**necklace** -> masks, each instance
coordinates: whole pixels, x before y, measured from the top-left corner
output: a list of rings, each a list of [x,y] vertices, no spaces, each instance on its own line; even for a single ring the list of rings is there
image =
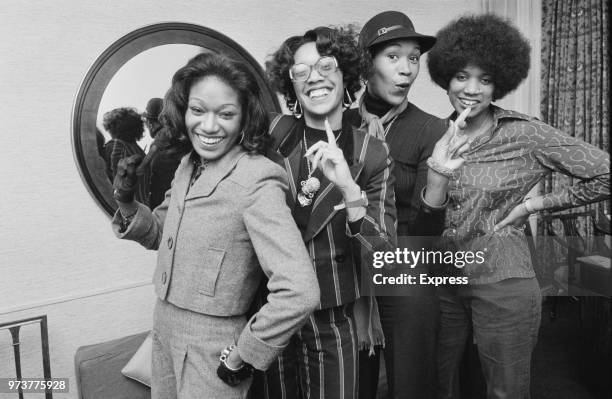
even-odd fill
[[[316,177],[312,176],[315,170],[312,167],[310,161],[306,158],[306,163],[308,170],[308,174],[306,179],[300,182],[301,190],[297,197],[298,202],[301,207],[305,207],[311,205],[314,197],[317,193],[320,188],[320,180]],[[304,129],[303,136],[304,149],[307,153],[309,147],[308,147],[306,139],[306,129]],[[342,135],[342,130],[336,139],[336,143]]]
[[[315,196],[318,191],[320,187],[320,182],[318,178],[312,176],[314,170],[312,169],[310,161],[306,157],[306,162],[308,170],[308,175],[306,179],[300,182],[301,190],[297,197],[299,205],[302,207],[305,207],[311,205],[313,197]],[[305,151],[309,150],[308,149],[306,138],[305,130],[304,128],[303,140]]]
[[[193,160],[194,170],[191,177],[190,186],[191,187],[200,176],[202,172],[206,167],[209,161],[208,160],[202,161],[199,157]]]

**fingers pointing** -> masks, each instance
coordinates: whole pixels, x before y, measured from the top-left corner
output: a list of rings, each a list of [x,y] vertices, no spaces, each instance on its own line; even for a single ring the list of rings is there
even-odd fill
[[[330,124],[328,118],[325,118],[324,124],[327,137],[329,145],[333,147],[337,147],[335,135],[334,134]]]

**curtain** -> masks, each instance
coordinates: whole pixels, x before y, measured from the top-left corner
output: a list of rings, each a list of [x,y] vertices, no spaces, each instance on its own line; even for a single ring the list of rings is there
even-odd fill
[[[573,136],[610,152],[609,132],[609,42],[608,37],[609,31],[608,0],[542,0],[541,88],[541,115],[544,121]],[[553,192],[556,188],[573,184],[572,179],[556,172],[544,182],[543,193]],[[591,218],[584,218],[578,222],[580,233],[590,244],[592,240],[593,228]],[[569,210],[568,213],[592,210],[599,214],[599,207],[610,207],[606,204],[595,205]],[[540,228],[537,235],[547,235]],[[556,248],[551,251],[553,255],[559,253]],[[544,274],[552,273],[551,269]]]
[[[608,132],[609,126],[609,50],[608,35],[609,31],[608,2],[604,0],[542,0],[542,56],[541,71],[542,75],[541,112],[543,119],[548,123],[575,137],[609,151],[610,147]]]

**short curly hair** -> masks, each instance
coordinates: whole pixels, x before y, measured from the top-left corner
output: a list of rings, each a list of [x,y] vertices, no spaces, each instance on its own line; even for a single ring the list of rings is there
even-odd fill
[[[428,57],[428,70],[433,81],[447,91],[451,80],[458,71],[470,64],[476,65],[491,75],[494,86],[493,100],[498,100],[517,88],[521,81],[527,77],[530,64],[530,45],[523,35],[510,22],[492,14],[467,15],[449,23],[438,32],[436,45],[430,51]]]
[[[162,123],[166,128],[165,146],[169,152],[187,153],[192,150],[192,145],[187,133],[185,122],[185,116],[188,105],[189,93],[194,84],[207,77],[213,76],[219,79],[237,92],[242,109],[242,118],[240,127],[245,136],[239,144],[248,152],[262,154],[266,152],[269,144],[268,128],[269,124],[269,117],[262,101],[262,93],[255,77],[248,67],[240,62],[216,53],[208,52],[196,56],[174,74],[171,87],[165,95],[163,109],[159,118]]]
[[[119,139],[126,142],[136,142],[144,137],[144,123],[139,112],[135,108],[129,107],[120,107],[107,112],[103,116],[103,126],[106,131],[108,131],[113,139]]]
[[[345,87],[353,94],[361,89],[361,83],[360,79],[361,73],[361,52],[357,43],[357,32],[351,24],[344,27],[318,27],[308,31],[302,36],[293,36],[285,40],[278,50],[272,54],[266,62],[266,73],[269,83],[275,90],[283,95],[288,107],[291,108],[297,99],[289,74],[289,70],[294,63],[294,55],[298,48],[306,43],[314,42],[319,53],[325,56],[334,56],[337,60],[342,73]]]

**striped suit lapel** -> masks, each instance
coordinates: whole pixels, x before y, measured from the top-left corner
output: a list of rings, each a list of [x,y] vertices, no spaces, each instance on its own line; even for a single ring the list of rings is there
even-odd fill
[[[287,174],[288,182],[290,186],[291,193],[290,198],[287,202],[291,209],[296,205],[296,199],[298,190],[300,189],[298,180],[299,176],[301,157],[303,145],[300,132],[302,132],[304,128],[303,121],[300,120],[292,126],[291,130],[283,139],[279,145],[274,157],[276,162],[284,167]],[[282,162],[277,161],[282,160]]]

